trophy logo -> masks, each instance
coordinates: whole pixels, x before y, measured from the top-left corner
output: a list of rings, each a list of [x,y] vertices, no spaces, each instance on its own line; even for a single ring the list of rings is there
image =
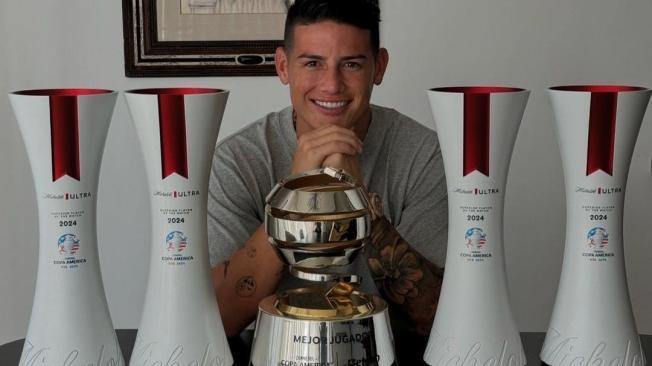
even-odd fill
[[[186,249],[187,245],[187,238],[182,232],[178,231],[173,231],[168,234],[166,238],[167,251],[170,252],[181,253]]]
[[[486,243],[486,235],[482,229],[474,227],[467,230],[465,236],[466,245],[469,249],[473,250],[477,250],[482,249]]]
[[[79,239],[73,234],[64,234],[59,238],[57,243],[59,254],[64,255],[75,255],[79,248]]]
[[[608,245],[608,239],[609,233],[603,228],[599,227],[595,227],[590,229],[587,235],[588,245],[590,248],[597,249],[605,249]]]

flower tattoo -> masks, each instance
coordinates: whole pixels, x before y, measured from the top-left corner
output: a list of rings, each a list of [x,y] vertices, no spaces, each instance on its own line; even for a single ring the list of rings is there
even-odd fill
[[[423,272],[420,268],[420,264],[417,258],[413,253],[408,251],[408,245],[403,242],[395,246],[386,246],[380,252],[380,258],[369,258],[368,262],[371,270],[375,277],[376,282],[382,284],[382,289],[392,302],[399,304],[405,303],[406,297],[413,298],[419,296],[419,290],[414,284],[423,278]]]
[[[409,316],[411,322],[407,327],[418,335],[429,335],[436,311],[443,277],[443,269],[430,262],[404,240],[390,222],[384,217],[380,217],[372,222],[370,241],[365,247],[367,262],[375,282],[383,297],[395,306],[390,309],[390,313],[398,311]]]

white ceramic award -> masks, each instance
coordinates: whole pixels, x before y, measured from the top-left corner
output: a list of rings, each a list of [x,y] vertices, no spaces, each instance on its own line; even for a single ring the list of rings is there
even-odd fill
[[[100,163],[117,93],[108,90],[86,89],[20,90],[9,95],[28,154],[36,192],[39,217],[39,256],[35,295],[28,331],[19,366],[67,365],[74,366],[116,366],[124,364],[110,316],[101,277],[96,236],[96,203]]]
[[[554,310],[541,354],[542,361],[552,366],[595,365],[643,366],[645,361],[635,324],[627,286],[623,249],[623,205],[628,171],[636,139],[650,96],[650,89],[627,86],[587,85],[554,87],[549,89],[556,120],[556,132],[561,152],[565,181],[567,215],[564,259]]]
[[[233,361],[225,335],[210,275],[207,238],[207,199],[209,175],[216,141],[228,95],[227,91],[212,89],[182,88],[132,90],[125,94],[144,157],[151,202],[151,257],[145,302],[137,337],[130,363],[134,366],[167,364],[213,366],[233,365]]]
[[[445,169],[448,193],[449,219],[448,245],[444,278],[437,311],[424,359],[430,365],[464,366],[469,365],[518,366],[526,364],[519,333],[511,309],[505,268],[503,238],[503,211],[506,180],[513,147],[530,91],[514,88],[478,87],[453,87],[432,89],[428,92],[440,143]]]

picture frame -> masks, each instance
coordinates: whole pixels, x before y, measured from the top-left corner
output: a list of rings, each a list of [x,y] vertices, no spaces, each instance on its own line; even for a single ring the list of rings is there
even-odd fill
[[[251,9],[222,10],[215,8],[200,8],[196,13],[187,6],[189,2],[199,4],[211,3],[219,5],[222,0],[123,0],[123,18],[125,73],[126,77],[220,76],[271,76],[276,75],[274,60],[275,49],[283,43],[283,30],[285,18],[281,5],[276,5],[275,9],[270,8],[270,0],[260,0],[272,11]],[[271,0],[289,6],[291,0]]]

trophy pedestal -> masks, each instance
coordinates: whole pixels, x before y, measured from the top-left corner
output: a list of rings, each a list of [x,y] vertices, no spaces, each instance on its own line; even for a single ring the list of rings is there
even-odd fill
[[[350,316],[308,318],[311,311],[318,313],[332,311],[324,308],[292,307],[292,309],[305,312],[301,318],[284,313],[278,308],[284,308],[287,298],[283,294],[266,297],[260,304],[252,348],[250,366],[302,365],[396,365],[395,360],[387,304],[377,296],[361,294],[363,298],[370,299],[369,303],[356,305],[369,309],[364,315],[357,314]]]

